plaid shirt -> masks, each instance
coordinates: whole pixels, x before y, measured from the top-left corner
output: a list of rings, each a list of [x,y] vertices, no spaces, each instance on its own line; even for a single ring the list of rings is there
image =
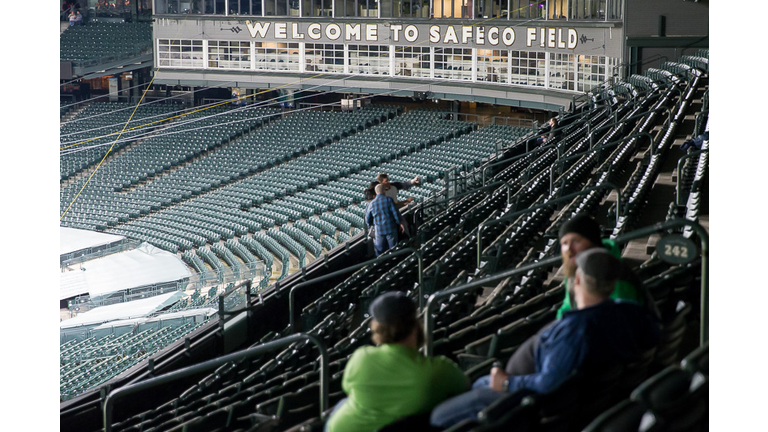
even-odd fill
[[[382,194],[376,196],[376,198],[369,203],[366,208],[366,215],[365,219],[367,226],[376,226],[375,237],[397,234],[400,223],[399,215],[392,199]]]

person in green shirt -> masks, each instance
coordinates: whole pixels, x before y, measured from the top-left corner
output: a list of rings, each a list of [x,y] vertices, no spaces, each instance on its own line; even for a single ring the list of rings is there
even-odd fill
[[[576,267],[575,260],[577,255],[582,252],[597,247],[603,247],[616,258],[621,258],[621,252],[615,242],[610,239],[601,239],[601,232],[599,224],[590,217],[584,214],[577,214],[561,226],[559,233],[563,266],[563,271],[565,278],[565,297],[562,305],[557,313],[557,319],[561,319],[564,312],[572,309],[572,293],[569,284],[575,273]],[[614,288],[610,299],[633,302],[643,306],[646,301],[646,295],[639,280],[631,269],[623,262],[621,275]]]
[[[397,291],[383,294],[374,300],[370,307],[372,338],[376,346],[366,346],[357,349],[347,362],[342,380],[342,387],[348,397],[340,401],[333,410],[325,426],[326,432],[358,432],[375,431],[403,417],[430,412],[438,403],[469,390],[469,379],[454,362],[444,356],[424,357],[417,351],[424,341],[423,329],[417,317],[417,309],[414,303],[405,293]]]

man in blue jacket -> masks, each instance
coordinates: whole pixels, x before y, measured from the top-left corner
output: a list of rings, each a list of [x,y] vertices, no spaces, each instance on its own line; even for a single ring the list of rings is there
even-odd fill
[[[374,245],[375,253],[377,257],[389,249],[393,248],[397,243],[398,228],[401,233],[404,229],[399,213],[392,198],[385,195],[386,189],[385,185],[380,184],[375,187],[376,196],[366,207],[365,221],[368,227],[373,226],[375,230],[374,241]]]
[[[549,393],[558,388],[566,379],[583,366],[591,364],[627,363],[639,358],[642,353],[657,344],[660,339],[660,329],[646,308],[630,302],[614,301],[610,297],[621,271],[620,261],[602,248],[593,248],[579,254],[576,258],[577,269],[574,279],[574,298],[576,307],[563,313],[563,317],[550,326],[539,336],[534,350],[535,372],[527,375],[509,375],[500,368],[493,368],[490,375],[484,376],[475,382],[471,391],[444,402],[432,411],[431,421],[434,426],[446,428],[466,419],[476,419],[479,412],[506,394],[525,388],[538,393]]]

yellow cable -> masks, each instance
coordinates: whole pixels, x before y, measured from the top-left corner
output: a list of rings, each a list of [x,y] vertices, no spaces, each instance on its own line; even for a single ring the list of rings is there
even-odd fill
[[[206,107],[195,110],[185,113],[155,121],[123,130],[118,134],[121,134],[125,131],[130,131],[146,127],[169,120],[183,117],[191,114],[227,104],[232,102],[241,100],[291,85],[298,84],[305,80],[316,78],[327,74],[321,73],[319,74],[305,78],[273,88],[263,90],[263,91],[243,96]],[[119,132],[115,132],[104,135],[85,140],[66,146],[59,148],[63,150],[117,134]],[[492,20],[500,18],[505,15],[508,15],[508,12],[504,12],[501,16],[489,18],[478,22],[473,23],[470,27],[480,25]],[[407,48],[414,47],[429,41],[427,38],[426,40],[394,50],[397,52]],[[382,57],[389,54],[381,54],[377,57]],[[155,77],[149,84],[150,86]],[[521,6],[520,10],[524,9]]]
[[[93,176],[100,167],[112,150],[115,144],[119,139],[122,134],[125,130],[127,126],[130,122],[152,84],[153,80],[154,82],[155,75],[153,75],[153,78],[145,89],[139,101],[135,107],[128,120],[125,124],[122,131],[119,134],[99,163],[90,175],[77,194],[62,215],[61,214],[60,220],[64,217],[74,203],[78,198]]]

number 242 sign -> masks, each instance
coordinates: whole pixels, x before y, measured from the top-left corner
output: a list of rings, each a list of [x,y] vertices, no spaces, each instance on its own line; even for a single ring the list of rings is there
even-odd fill
[[[674,264],[685,264],[693,261],[696,257],[698,252],[696,246],[691,240],[679,235],[669,235],[659,240],[656,245],[656,250],[660,258],[665,261]]]

